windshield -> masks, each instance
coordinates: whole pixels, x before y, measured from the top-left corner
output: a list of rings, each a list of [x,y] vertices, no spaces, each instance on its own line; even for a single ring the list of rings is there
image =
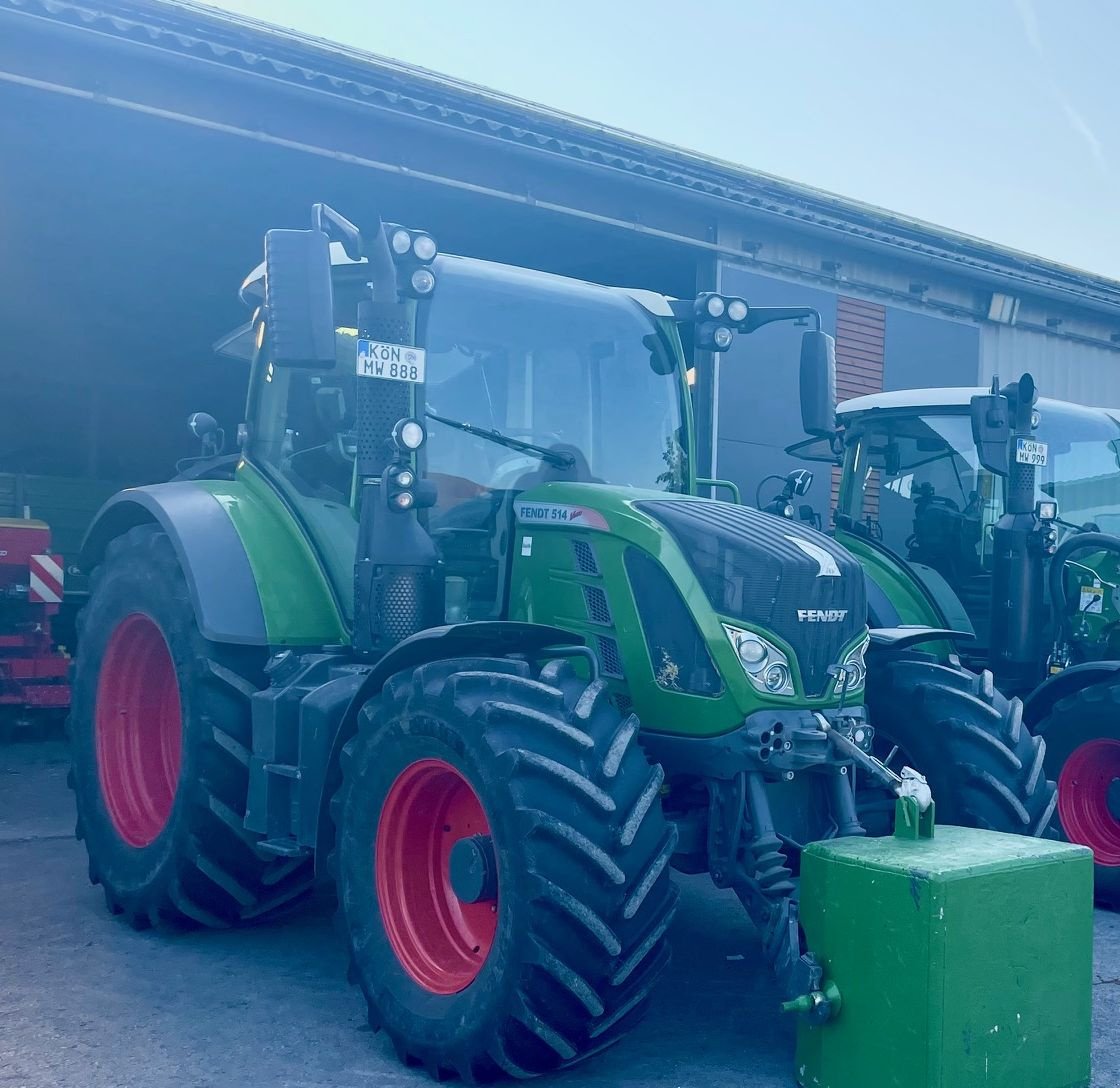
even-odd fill
[[[442,491],[454,488],[521,489],[555,478],[672,491],[688,490],[688,465],[675,332],[620,291],[462,259],[444,258],[438,266],[438,286],[420,337],[428,352],[425,398],[429,413],[567,456],[549,458],[434,419],[429,425],[426,468]]]
[[[990,529],[1003,513],[1003,482],[978,466],[968,414],[928,414],[917,416],[885,413],[856,423],[848,442],[845,486],[839,511],[902,556],[935,567],[957,586],[964,577],[990,569],[992,541]],[[1037,470],[1036,498],[1055,498],[1062,520],[1078,526],[1092,522],[1108,533],[1120,531],[1120,426],[1104,414],[1052,402],[1042,402],[1037,438],[1048,445],[1048,463]]]

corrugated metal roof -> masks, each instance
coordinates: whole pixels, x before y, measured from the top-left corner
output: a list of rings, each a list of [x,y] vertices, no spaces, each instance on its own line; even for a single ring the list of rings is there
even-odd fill
[[[189,0],[103,0],[80,3],[69,0],[0,0],[0,12],[35,17],[265,75],[294,85],[371,103],[395,112],[481,134],[549,154],[617,170],[705,198],[722,201],[796,225],[826,230],[954,268],[962,275],[998,276],[1070,302],[1090,299],[1097,307],[1120,311],[1120,282],[1026,254],[850,199],[596,123],[453,78],[291,30],[282,29]]]

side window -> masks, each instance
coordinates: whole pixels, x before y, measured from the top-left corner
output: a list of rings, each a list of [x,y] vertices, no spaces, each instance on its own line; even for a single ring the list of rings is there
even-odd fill
[[[349,504],[354,460],[354,404],[356,379],[352,364],[354,351],[353,338],[340,332],[338,361],[332,371],[311,371],[265,367],[257,402],[253,449],[257,457],[267,462],[300,497]]]

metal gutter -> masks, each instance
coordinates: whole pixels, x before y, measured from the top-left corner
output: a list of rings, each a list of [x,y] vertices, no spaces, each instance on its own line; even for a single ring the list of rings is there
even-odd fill
[[[1116,317],[1120,316],[1120,282],[1077,270],[814,189],[577,118],[489,90],[323,40],[283,30],[186,0],[0,0],[0,17],[22,17],[56,23],[283,82],[290,86],[377,107],[418,121],[433,122],[596,169],[608,169],[703,200],[738,207],[744,214],[787,223],[791,229],[893,253],[898,259]],[[743,252],[683,236],[428,174],[427,179],[630,229],[744,260]],[[377,168],[420,176],[405,168],[318,149],[258,133],[238,133]],[[226,127],[196,118],[205,127]],[[145,109],[142,103],[128,103],[129,108]],[[174,119],[192,122],[185,113]]]

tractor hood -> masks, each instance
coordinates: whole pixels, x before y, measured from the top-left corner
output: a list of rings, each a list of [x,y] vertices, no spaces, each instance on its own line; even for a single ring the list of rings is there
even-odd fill
[[[662,499],[635,504],[669,531],[687,559],[715,612],[776,635],[794,649],[806,695],[822,694],[829,682],[827,669],[836,662],[839,649],[857,636],[866,625],[865,585],[859,563],[835,541],[809,528],[747,507],[703,499]]]
[[[856,656],[866,637],[865,581],[859,563],[836,541],[803,526],[746,507],[694,497],[597,485],[550,483],[527,491],[517,497],[509,618],[556,625],[578,632],[598,654],[602,673],[626,705],[632,704],[648,730],[703,735],[733,730],[760,708],[828,708],[838,702],[830,667]],[[744,636],[762,640],[768,660],[789,666],[790,682],[778,690],[765,688],[739,655]],[[862,676],[846,702],[859,704]]]

